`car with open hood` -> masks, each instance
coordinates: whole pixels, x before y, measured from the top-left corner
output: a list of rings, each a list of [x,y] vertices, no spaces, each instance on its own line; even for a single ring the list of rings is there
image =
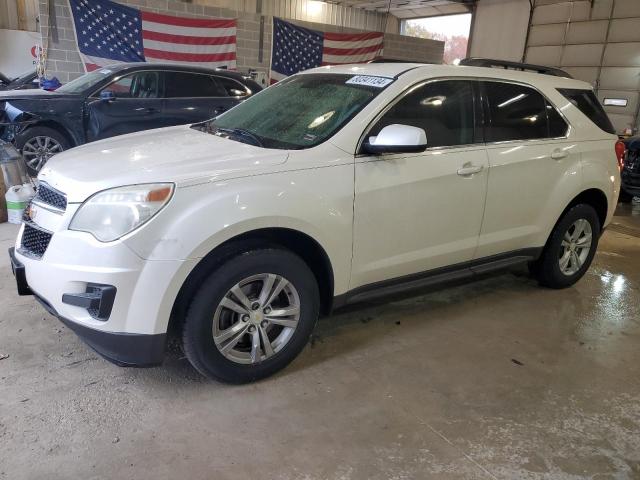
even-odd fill
[[[16,77],[9,77],[0,72],[0,91],[5,90],[21,90],[36,89],[40,88],[40,83],[39,78],[35,70],[30,70]]]
[[[214,119],[191,125],[164,128],[102,140],[64,152],[51,159],[38,174],[39,186],[10,255],[20,294],[31,294],[103,356],[120,365],[154,365],[162,363],[169,331],[178,335],[188,360],[204,375],[230,382],[246,382],[263,378],[287,366],[305,346],[319,317],[338,307],[392,293],[475,276],[525,262],[542,286],[565,288],[581,279],[593,259],[602,230],[611,222],[621,183],[611,123],[584,108],[583,98],[594,99],[592,86],[552,70],[535,73],[485,67],[379,63],[316,68],[282,80]]]

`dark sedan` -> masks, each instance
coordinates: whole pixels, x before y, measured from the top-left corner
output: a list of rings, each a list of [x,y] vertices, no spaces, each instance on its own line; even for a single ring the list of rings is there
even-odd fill
[[[627,203],[631,201],[635,195],[640,197],[640,137],[636,136],[623,140],[626,150],[624,161],[621,172],[621,189],[619,199],[620,202]]]
[[[109,137],[149,129],[198,122],[214,117],[261,89],[259,85],[248,77],[235,72],[173,65],[143,63],[111,66],[88,73],[52,92],[33,90],[0,92],[0,138],[14,142],[21,151],[32,173],[37,172],[51,156],[74,146]]]

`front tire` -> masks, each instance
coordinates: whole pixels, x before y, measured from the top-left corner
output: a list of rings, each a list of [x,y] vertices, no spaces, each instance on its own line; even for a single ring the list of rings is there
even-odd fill
[[[601,228],[599,218],[594,208],[586,204],[579,204],[570,208],[557,223],[553,230],[540,258],[529,267],[531,271],[541,285],[551,288],[559,289],[568,287],[576,283],[585,273],[591,264],[597,248]]]
[[[36,176],[40,170],[52,156],[72,147],[66,137],[58,131],[52,128],[43,126],[36,126],[27,129],[16,137],[16,148],[22,152],[28,171],[31,176]]]
[[[183,326],[183,348],[188,359],[199,372],[208,377],[230,383],[245,383],[265,378],[284,368],[299,354],[306,344],[316,324],[319,314],[320,297],[317,283],[313,274],[305,262],[296,255],[286,250],[268,248],[250,251],[231,258],[211,273],[194,296]]]

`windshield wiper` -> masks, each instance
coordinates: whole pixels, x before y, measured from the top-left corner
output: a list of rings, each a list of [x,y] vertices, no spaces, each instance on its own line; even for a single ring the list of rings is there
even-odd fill
[[[254,144],[260,147],[264,147],[262,140],[257,136],[249,131],[241,128],[235,128],[215,127],[216,131],[228,134],[229,135],[233,135],[242,137],[247,138],[252,140]]]

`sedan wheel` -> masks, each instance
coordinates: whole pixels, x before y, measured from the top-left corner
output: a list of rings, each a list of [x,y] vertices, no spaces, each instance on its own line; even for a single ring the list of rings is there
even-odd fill
[[[300,318],[300,299],[295,286],[282,276],[269,273],[263,273],[246,278],[239,282],[226,293],[216,310],[213,323],[213,338],[216,346],[225,358],[240,364],[253,364],[266,360],[283,349],[287,345],[296,329]]]
[[[39,171],[43,165],[47,162],[50,157],[64,150],[63,146],[54,138],[47,136],[36,136],[28,140],[22,147],[22,154],[28,167],[34,171]]]

